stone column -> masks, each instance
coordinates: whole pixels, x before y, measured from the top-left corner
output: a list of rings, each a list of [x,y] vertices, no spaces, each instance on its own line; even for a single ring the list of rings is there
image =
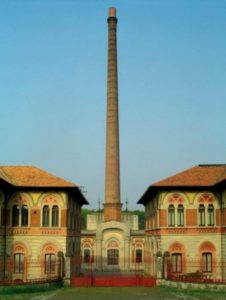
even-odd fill
[[[70,286],[70,281],[72,273],[71,270],[71,255],[66,253],[65,258],[65,272],[64,285],[66,286]]]
[[[96,241],[96,266],[99,271],[102,270],[102,240],[99,238],[97,238]]]
[[[117,67],[117,27],[116,8],[109,8],[108,27],[108,69],[107,92],[107,121],[106,144],[106,159],[105,182],[105,192],[104,215],[104,220],[108,221],[112,220],[121,222],[120,185],[119,141],[118,106],[118,90]]]
[[[127,237],[125,240],[124,252],[125,260],[125,265],[124,267],[126,271],[129,271],[130,269],[131,253],[130,255],[130,239]]]

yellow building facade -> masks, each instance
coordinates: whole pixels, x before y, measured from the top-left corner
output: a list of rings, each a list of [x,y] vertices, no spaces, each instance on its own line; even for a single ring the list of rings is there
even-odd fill
[[[81,232],[81,248],[82,260],[81,269],[83,273],[98,272],[142,272],[144,269],[144,230],[139,230],[138,221],[138,215],[132,215],[128,212],[121,212],[121,220],[119,221],[111,220],[113,221],[105,221],[103,212],[97,212],[87,216],[87,228]]]
[[[80,263],[78,259],[80,255],[80,232],[81,230],[80,217],[81,206],[87,202],[80,191],[78,187],[73,184],[35,167],[11,167],[0,167],[0,205],[1,209],[0,224],[1,241],[0,254],[0,275],[2,279],[13,280],[19,282],[40,279],[51,279],[60,277],[69,281],[72,276],[80,272]]]
[[[145,266],[146,272],[159,278],[171,278],[191,276],[201,276],[208,279],[225,279],[226,253],[225,228],[226,224],[226,216],[225,212],[226,204],[226,165],[199,165],[156,183],[150,186],[138,202],[145,205],[146,217],[145,244]]]

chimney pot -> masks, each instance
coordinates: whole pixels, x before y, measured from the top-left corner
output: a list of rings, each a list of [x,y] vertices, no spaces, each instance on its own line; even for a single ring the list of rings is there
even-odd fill
[[[110,7],[109,10],[109,17],[116,17],[116,8],[114,7]]]

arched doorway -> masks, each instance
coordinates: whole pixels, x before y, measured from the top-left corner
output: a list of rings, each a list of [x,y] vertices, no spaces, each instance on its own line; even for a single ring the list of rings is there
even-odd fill
[[[107,243],[107,266],[113,269],[117,269],[119,266],[119,245],[118,243],[114,238]]]

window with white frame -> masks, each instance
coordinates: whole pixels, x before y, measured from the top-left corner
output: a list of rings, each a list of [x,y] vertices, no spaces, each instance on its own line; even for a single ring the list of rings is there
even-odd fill
[[[58,206],[54,205],[52,208],[52,227],[57,227],[59,224],[59,210]]]
[[[175,208],[173,204],[170,204],[168,208],[168,226],[175,226]]]
[[[119,250],[117,249],[111,249],[107,250],[107,264],[110,265],[118,265],[119,263]]]
[[[142,253],[143,253],[142,249],[136,249],[136,253],[135,262],[138,263],[142,263]]]
[[[199,226],[205,226],[206,222],[205,224],[205,208],[204,204],[200,204],[198,209],[199,219]]]
[[[42,226],[45,227],[50,227],[50,226],[54,227],[58,227],[59,225],[59,207],[56,205],[52,206],[52,207],[48,205],[44,205],[42,209]]]
[[[45,273],[48,274],[55,273],[56,267],[56,255],[51,253],[47,253],[46,255],[45,253]]]
[[[212,272],[212,253],[202,253],[202,271],[205,272]]]
[[[214,208],[213,204],[209,204],[207,210],[208,222],[208,226],[214,226]]]
[[[177,225],[180,226],[184,226],[184,208],[182,204],[179,204],[177,208]]]
[[[22,253],[18,253],[14,254],[14,273],[24,273],[24,254]]]
[[[13,205],[12,210],[12,226],[21,226],[25,227],[28,226],[28,206],[26,205]]]
[[[49,207],[48,205],[44,205],[42,209],[42,226],[47,227],[49,226],[49,218],[50,214],[49,211]]]
[[[181,273],[182,271],[182,254],[180,253],[173,253],[172,256],[172,272],[175,273]]]
[[[89,249],[84,249],[84,263],[90,263],[91,261],[91,250]]]

